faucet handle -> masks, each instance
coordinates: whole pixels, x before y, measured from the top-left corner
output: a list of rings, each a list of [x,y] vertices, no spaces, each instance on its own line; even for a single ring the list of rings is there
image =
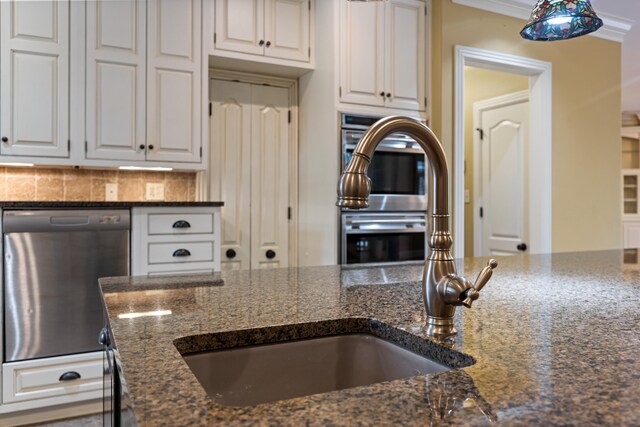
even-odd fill
[[[480,272],[477,277],[473,286],[465,291],[462,296],[462,304],[468,308],[470,308],[473,301],[477,300],[479,296],[479,291],[484,287],[491,277],[493,270],[497,267],[498,263],[495,259],[490,259],[487,264]]]

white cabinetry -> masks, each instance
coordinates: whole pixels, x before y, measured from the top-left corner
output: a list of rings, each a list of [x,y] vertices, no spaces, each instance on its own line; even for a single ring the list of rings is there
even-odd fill
[[[313,0],[215,0],[215,28],[212,55],[230,58],[284,65],[289,64],[298,67],[311,67],[311,29]]]
[[[153,0],[148,2],[143,0],[114,2],[102,0],[87,3],[87,126],[87,157],[98,159],[184,163],[201,163],[201,156],[203,111],[207,111],[202,94],[202,1]]]
[[[622,129],[622,198],[623,244],[624,248],[640,248],[640,127],[626,127]]]
[[[225,205],[222,209],[222,234],[221,245],[223,269],[235,269],[285,267],[289,265],[289,166],[290,159],[289,92],[287,88],[273,87],[212,79],[210,83],[211,98],[213,105],[211,144],[210,200],[225,200]]]
[[[11,156],[69,157],[69,0],[32,2],[22,1],[0,1],[0,138],[0,156]]]
[[[209,273],[220,270],[220,207],[166,207],[144,208],[133,207],[132,212],[132,258],[131,267],[132,275],[150,275],[180,273]]]
[[[341,0],[340,21],[340,102],[373,106],[421,111],[426,110],[426,41],[425,37],[426,17],[426,4],[420,0],[385,0],[381,2],[356,2]]]

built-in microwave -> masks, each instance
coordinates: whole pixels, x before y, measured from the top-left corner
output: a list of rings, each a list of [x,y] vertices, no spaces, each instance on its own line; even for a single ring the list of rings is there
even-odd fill
[[[428,199],[427,195],[428,181],[427,165],[425,153],[414,139],[404,134],[392,134],[381,141],[376,150],[367,172],[372,184],[368,211],[426,211],[428,206]],[[380,117],[346,114],[341,114],[341,171],[346,168],[357,144],[364,134],[367,128],[380,119]]]

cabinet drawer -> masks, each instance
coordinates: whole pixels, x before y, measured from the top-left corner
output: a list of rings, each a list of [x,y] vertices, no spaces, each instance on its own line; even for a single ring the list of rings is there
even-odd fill
[[[208,241],[206,242],[183,242],[149,243],[148,250],[148,265],[156,264],[196,262],[214,262],[214,241]]]
[[[102,352],[92,353],[7,363],[3,364],[3,376],[2,381],[3,385],[2,396],[4,403],[15,402],[60,396],[77,396],[79,400],[83,400],[82,394],[87,392],[101,390],[103,377],[103,361]],[[79,378],[66,381],[60,379],[63,374],[71,372],[79,374]]]
[[[214,232],[214,213],[182,214],[164,214],[159,213],[155,214],[149,214],[148,221],[148,235],[175,235],[200,233],[205,234],[210,234]]]

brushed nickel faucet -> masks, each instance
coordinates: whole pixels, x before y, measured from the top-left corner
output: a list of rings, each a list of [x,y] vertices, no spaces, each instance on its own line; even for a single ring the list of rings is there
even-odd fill
[[[448,195],[448,168],[443,148],[434,133],[426,126],[413,118],[398,116],[392,116],[380,120],[370,127],[356,146],[351,159],[338,184],[338,206],[354,209],[368,208],[368,198],[371,188],[371,182],[366,173],[376,147],[387,136],[394,133],[406,134],[414,138],[425,152],[430,164],[433,192],[432,234],[429,241],[430,253],[423,272],[422,289],[424,303],[427,315],[426,333],[431,336],[442,338],[457,334],[453,321],[456,307],[462,305],[470,308],[472,303],[479,297],[479,292],[488,281],[498,264],[492,258],[479,274],[474,283],[458,275],[450,250],[453,242],[449,230]]]

